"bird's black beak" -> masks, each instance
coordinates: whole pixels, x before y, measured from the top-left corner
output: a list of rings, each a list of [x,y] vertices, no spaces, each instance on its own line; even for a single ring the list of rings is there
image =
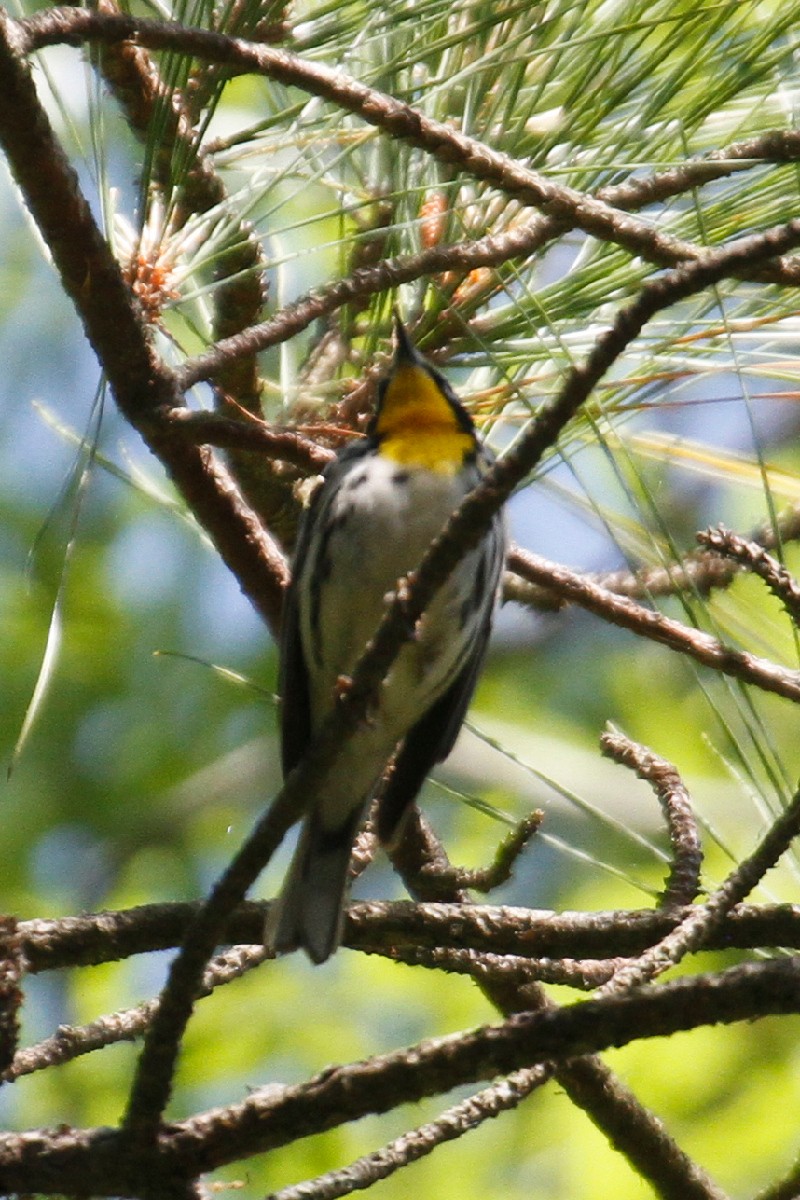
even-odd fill
[[[396,366],[409,363],[417,363],[419,359],[419,354],[396,310],[394,315],[395,349],[394,361]]]

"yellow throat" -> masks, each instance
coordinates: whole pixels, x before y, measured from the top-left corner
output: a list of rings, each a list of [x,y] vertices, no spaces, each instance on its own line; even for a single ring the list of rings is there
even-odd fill
[[[452,475],[458,472],[475,445],[474,436],[463,428],[453,406],[435,379],[424,367],[413,362],[404,361],[398,364],[387,381],[373,431],[379,438],[379,453],[402,466],[417,467]]]

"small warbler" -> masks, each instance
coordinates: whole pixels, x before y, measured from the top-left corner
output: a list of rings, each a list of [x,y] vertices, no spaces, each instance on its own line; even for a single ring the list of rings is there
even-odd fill
[[[442,375],[421,357],[398,319],[394,363],[379,387],[377,409],[364,438],[346,447],[330,465],[301,522],[283,622],[280,675],[283,773],[295,767],[335,702],[336,689],[351,672],[381,621],[388,593],[415,567],[465,495],[477,485],[492,459],[477,439],[473,422]],[[477,546],[464,557],[421,618],[413,637],[400,651],[362,728],[349,740],[312,801],[266,939],[278,954],[301,946],[316,964],[328,959],[340,941],[352,844],[392,756],[394,760],[379,796],[377,827],[381,842],[391,845],[429,770],[450,753],[466,713],[486,649],[504,560],[506,535],[499,515]]]

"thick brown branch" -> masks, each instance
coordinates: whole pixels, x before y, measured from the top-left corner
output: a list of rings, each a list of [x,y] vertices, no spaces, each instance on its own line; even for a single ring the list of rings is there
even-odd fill
[[[158,415],[157,424],[160,438],[169,437],[194,445],[211,445],[223,448],[236,448],[249,451],[259,451],[275,459],[296,465],[311,473],[321,473],[334,457],[333,452],[294,429],[277,428],[257,419],[239,420],[213,413],[182,408],[174,408]]]
[[[243,1103],[164,1127],[150,1154],[142,1157],[124,1133],[107,1130],[61,1130],[0,1137],[0,1190],[134,1196],[148,1187],[154,1170],[162,1172],[165,1182],[178,1181],[356,1119],[459,1086],[548,1061],[569,1059],[644,1038],[661,1037],[705,1026],[800,1011],[800,969],[795,958],[745,964],[716,974],[686,978],[661,986],[579,1003],[565,1009],[516,1015],[501,1024],[431,1041],[375,1059],[327,1070],[309,1082],[274,1093],[271,1089],[253,1092]]]
[[[776,1013],[800,1011],[800,970],[796,959],[747,964],[713,975],[704,975],[599,1001],[587,1000],[561,1010],[514,1015],[500,1025],[432,1041],[367,1062],[327,1070],[315,1080],[285,1090],[276,1098],[258,1091],[240,1106],[186,1122],[175,1130],[174,1150],[193,1170],[206,1170],[240,1156],[242,1135],[262,1151],[370,1112],[386,1111],[404,1102],[503,1072],[627,1044],[631,1040]]]
[[[670,932],[688,909],[677,913],[646,909],[588,913],[557,913],[505,906],[370,901],[352,904],[348,910],[345,943],[352,948],[389,949],[394,945],[464,948],[487,953],[526,956],[536,959],[604,959],[636,956]],[[19,924],[21,950],[29,973],[117,961],[135,954],[178,947],[201,906],[198,902],[147,905],[127,910],[51,920],[26,921]],[[787,905],[737,906],[703,946],[709,950],[784,947],[800,951],[800,906]],[[224,925],[220,944],[230,943],[260,945],[269,904],[246,903],[237,908]]]

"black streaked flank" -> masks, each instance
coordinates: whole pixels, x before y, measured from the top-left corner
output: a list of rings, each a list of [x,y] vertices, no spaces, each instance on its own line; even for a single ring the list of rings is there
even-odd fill
[[[347,481],[346,486],[349,491],[355,491],[362,488],[367,482],[367,471],[362,471],[353,478]]]

